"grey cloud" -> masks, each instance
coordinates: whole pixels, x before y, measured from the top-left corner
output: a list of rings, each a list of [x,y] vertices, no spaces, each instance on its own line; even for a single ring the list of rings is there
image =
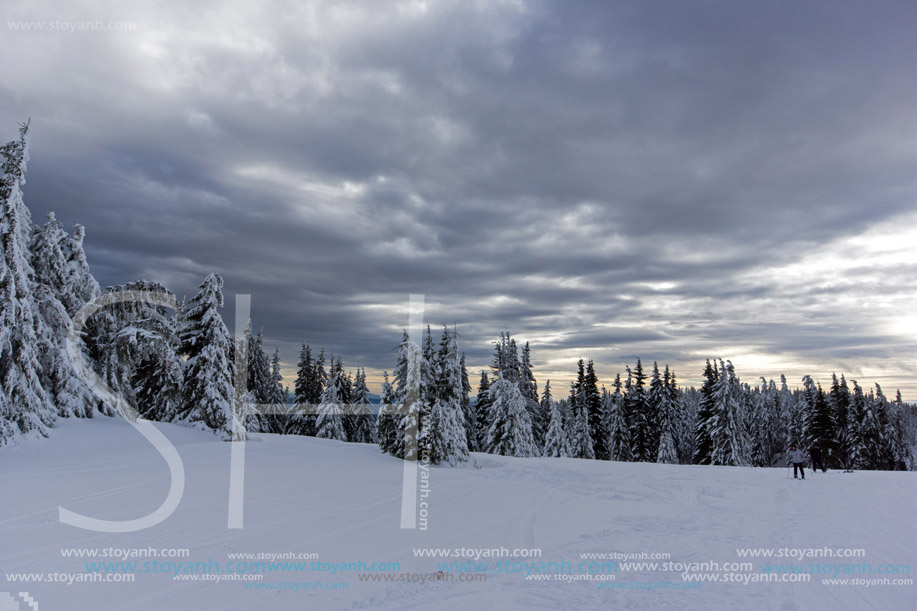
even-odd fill
[[[387,369],[407,316],[392,311],[412,293],[426,293],[430,325],[457,324],[472,367],[487,365],[493,337],[506,328],[523,339],[559,336],[532,346],[537,365],[593,355],[606,377],[634,356],[671,361],[689,378],[698,377],[704,351],[757,348],[818,370],[868,359],[909,389],[899,353],[913,349],[913,339],[892,334],[874,317],[834,299],[881,291],[898,298],[914,292],[907,267],[894,272],[865,258],[839,283],[768,276],[822,246],[910,212],[915,194],[914,108],[914,7],[900,3],[877,11],[862,5],[735,5],[731,3],[441,3],[416,16],[374,3],[316,4],[308,11],[286,2],[201,15],[180,5],[113,10],[87,1],[72,10],[137,22],[135,34],[7,32],[0,49],[19,58],[0,78],[0,119],[12,138],[16,120],[33,117],[33,159],[25,194],[39,221],[47,210],[87,226],[87,252],[102,285],[119,284],[144,276],[165,281],[179,294],[191,294],[205,272],[225,275],[227,294],[252,293],[254,318],[290,366],[302,340],[334,350],[350,364]],[[16,7],[9,19],[62,19],[50,3]],[[799,324],[816,322],[803,341]]]

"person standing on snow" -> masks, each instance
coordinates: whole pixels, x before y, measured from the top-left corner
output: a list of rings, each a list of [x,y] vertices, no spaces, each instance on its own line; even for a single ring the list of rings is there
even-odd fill
[[[793,444],[790,448],[790,451],[788,455],[789,459],[793,466],[794,479],[797,479],[797,471],[801,478],[805,479],[803,464],[805,459],[804,453]]]
[[[820,468],[823,473],[827,471],[824,464],[822,455],[821,450],[817,443],[811,447],[810,452],[811,459],[812,463],[811,465],[813,472]]]

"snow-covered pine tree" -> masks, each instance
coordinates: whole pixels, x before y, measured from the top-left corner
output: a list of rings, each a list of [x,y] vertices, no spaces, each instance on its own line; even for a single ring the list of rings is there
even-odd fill
[[[537,382],[532,370],[530,343],[526,342],[523,348],[519,364],[520,370],[520,376],[519,380],[520,390],[527,403],[527,409],[530,415],[536,447],[539,449],[543,447],[548,422],[544,417],[540,408]]]
[[[352,372],[348,371],[345,375],[342,371],[343,379],[343,391],[341,396],[342,402],[346,405],[350,405],[353,401],[354,378]],[[345,431],[347,427],[345,423]]]
[[[659,369],[658,364],[655,360],[653,366],[653,371],[646,399],[647,408],[648,432],[648,445],[647,452],[649,456],[653,457],[653,461],[658,461],[659,449],[659,444],[662,434],[659,423],[661,416],[660,411],[664,408],[664,404],[666,400],[666,390],[664,381]]]
[[[549,424],[552,416],[552,410],[555,403],[553,397],[553,392],[550,385],[550,380],[547,380],[539,402],[539,410],[542,415],[542,419]],[[563,424],[563,414],[561,411],[561,424]]]
[[[345,425],[350,421],[351,428],[348,432],[348,440],[357,443],[375,443],[375,428],[370,407],[369,391],[366,382],[365,369],[361,370],[357,369],[356,375],[351,393],[352,393],[348,414],[345,418]]]
[[[666,366],[662,380],[662,387],[659,392],[657,409],[659,437],[656,462],[660,463],[675,464],[679,463],[677,447],[677,394],[674,388],[674,383],[668,366]],[[654,369],[658,372],[658,368],[654,365]]]
[[[180,348],[180,340],[176,340],[178,312],[170,316],[169,309],[161,304],[163,297],[173,297],[172,293],[159,282],[141,280],[121,285],[108,287],[107,292],[112,295],[128,293],[133,295],[130,299],[113,303],[98,311],[90,317],[85,328],[86,348],[97,372],[106,383],[129,403],[139,407],[136,389],[143,384],[135,380],[137,369],[149,358],[168,357],[168,349],[157,349],[154,345],[161,341],[171,342],[172,352]],[[144,375],[150,376],[158,365],[146,363]],[[149,404],[143,407],[143,411],[149,412],[153,406]],[[155,389],[150,389],[149,398],[155,395]],[[161,367],[170,368],[171,364],[165,363]]]
[[[464,424],[464,417],[461,406],[463,389],[461,367],[455,333],[444,328],[439,348],[431,367],[435,375],[433,403],[428,424],[422,429],[420,443],[432,464],[448,463],[452,466],[468,459],[467,439]]]
[[[380,406],[376,422],[376,438],[381,450],[385,453],[393,455],[397,455],[397,429],[398,423],[396,420],[395,408],[391,407],[397,402],[397,396],[389,380],[388,372],[384,372],[383,382],[380,397]]]
[[[309,388],[310,402],[317,406],[320,403],[322,394],[328,383],[329,377],[325,367],[326,360],[324,347],[322,348],[318,358],[314,361],[314,365],[312,373],[310,377],[311,382]]]
[[[33,278],[35,283],[47,286],[52,292],[55,298],[59,299],[66,290],[66,286],[68,279],[68,267],[66,259],[61,248],[66,236],[63,226],[57,219],[53,212],[49,212],[44,226],[34,228],[29,248],[31,266],[34,272]]]
[[[474,419],[473,428],[468,432],[469,448],[472,451],[484,451],[484,444],[486,437],[486,433],[489,427],[491,399],[489,394],[490,382],[487,372],[482,370],[477,392],[474,408]]]
[[[316,422],[316,437],[347,441],[347,436],[344,426],[344,409],[340,399],[345,392],[343,374],[343,369],[339,361],[335,361],[332,355],[330,375],[328,383],[321,397]]]
[[[628,462],[633,460],[630,432],[625,412],[624,399],[620,374],[617,374],[613,385],[614,391],[606,396],[605,412],[607,413],[608,446],[611,460]]]
[[[568,452],[570,457],[588,459],[595,459],[595,444],[592,438],[587,401],[586,379],[584,362],[581,358],[578,362],[578,372],[576,381],[572,383],[569,401],[571,413],[570,424],[567,429],[568,441]]]
[[[269,432],[277,434],[283,434],[287,427],[290,416],[287,395],[283,386],[283,379],[279,354],[279,349],[275,347],[275,351],[270,362],[270,375],[272,383],[267,394],[268,404],[275,406],[272,413],[268,415],[262,415],[262,419],[269,425]]]
[[[475,445],[473,438],[475,425],[475,413],[471,404],[470,395],[472,389],[466,364],[466,359],[463,351],[460,360],[460,365],[462,374],[462,411],[466,436],[466,440],[469,451],[474,451]]]
[[[887,468],[891,470],[911,470],[913,459],[907,438],[904,417],[904,407],[898,390],[896,400],[887,404],[886,412],[887,416],[887,422],[884,431],[885,435],[887,459]]]
[[[170,314],[167,308],[153,302],[162,298],[174,299],[174,295],[159,282],[140,281],[116,288],[146,293],[150,296],[128,308],[118,308],[112,312],[114,321],[121,327],[109,344],[122,354],[123,365],[129,368],[131,385],[136,407],[145,419],[167,422],[174,420],[182,409],[183,364],[179,355],[180,343],[176,313]]]
[[[412,371],[409,365],[408,359],[412,349],[409,344],[418,349],[413,354],[419,353],[419,348],[413,343],[405,329],[398,347],[396,363],[392,373],[393,396],[385,413],[391,417],[391,426],[384,419],[380,425],[380,447],[394,456],[401,458],[405,457],[403,418],[406,414],[407,400],[420,401],[420,377],[408,381],[408,375]],[[414,422],[414,441],[419,431],[418,424]],[[412,392],[416,390],[417,395],[407,396],[410,387]],[[419,375],[420,369],[415,370]],[[419,404],[414,407],[419,408]]]
[[[821,387],[813,382],[811,377],[807,375],[803,378],[804,388],[804,394],[806,398],[806,411],[804,415],[806,424],[806,447],[810,448],[816,444],[820,446],[824,460],[828,461],[829,456],[833,454],[835,434],[835,425],[830,404],[826,395]]]
[[[770,465],[773,430],[769,416],[774,412],[767,381],[764,377],[760,378],[761,386],[756,388],[751,399],[751,411],[747,420],[748,426],[748,434],[751,445],[749,458],[752,466],[765,467]]]
[[[626,410],[632,419],[631,424],[632,452],[634,461],[655,462],[657,456],[651,451],[654,445],[653,432],[655,428],[654,419],[645,388],[646,384],[646,376],[643,370],[642,361],[638,358],[636,366],[632,372],[628,367],[629,387],[625,396]]]
[[[136,407],[144,419],[171,423],[179,415],[182,405],[182,389],[183,379],[182,362],[176,351],[178,350],[177,337],[173,330],[171,337],[158,338],[151,342],[134,370],[133,377],[133,387],[137,403]]]
[[[694,459],[695,439],[695,424],[700,401],[700,390],[691,387],[677,392],[679,397],[678,404],[678,427],[679,433],[678,448],[681,464],[692,464]]]
[[[271,404],[276,397],[276,383],[273,378],[270,361],[264,349],[263,329],[259,329],[257,336],[252,333],[252,324],[250,320],[246,332],[249,341],[248,348],[248,389],[252,394],[257,404]],[[269,433],[274,432],[274,420],[271,414],[253,412],[249,417],[248,430]]]
[[[40,355],[37,350],[39,341],[45,333],[44,326],[33,296],[32,273],[28,248],[32,226],[30,213],[23,200],[21,188],[25,181],[25,172],[28,159],[28,123],[21,126],[19,140],[8,143],[0,149],[0,241],[2,248],[0,267],[0,383],[3,389],[3,399],[0,403],[0,445],[8,443],[21,434],[46,436],[56,416],[56,409],[41,382]]]
[[[608,431],[605,427],[607,419],[603,411],[603,405],[598,386],[598,381],[593,360],[589,359],[586,367],[583,386],[583,399],[589,425],[589,429],[593,444],[593,453],[596,459],[603,460],[610,460],[610,454],[608,447]]]
[[[740,384],[730,360],[725,364],[720,360],[718,379],[713,389],[713,415],[709,424],[712,441],[711,465],[748,466],[750,450],[745,427]]]
[[[718,380],[718,369],[707,359],[704,371],[705,381],[700,392],[700,401],[695,422],[695,448],[693,458],[695,464],[707,465],[711,464],[713,445],[712,431],[711,427],[715,413],[714,402],[714,387]]]
[[[228,440],[233,437],[233,370],[229,358],[231,337],[218,311],[223,305],[223,280],[218,274],[210,274],[204,280],[198,293],[188,302],[182,317],[182,327],[179,334],[181,345],[181,355],[185,357],[182,409],[178,421],[201,426]]]
[[[297,376],[294,383],[293,412],[288,420],[286,428],[286,434],[301,435],[315,435],[315,416],[314,412],[317,402],[312,401],[312,395],[314,368],[310,346],[304,343],[301,347],[297,368]]]
[[[848,452],[846,456],[848,462],[845,466],[851,468],[865,468],[865,445],[863,425],[866,419],[867,406],[865,396],[861,388],[854,379],[852,383],[853,387],[850,398],[846,420],[847,425],[846,438]]]
[[[258,334],[252,337],[249,350],[249,389],[253,391],[259,403],[269,403],[274,395],[273,388],[275,383],[271,371],[270,361],[264,349],[263,334],[263,329],[259,329]],[[251,321],[248,326],[251,330]]]
[[[522,395],[517,381],[506,380],[501,376],[490,386],[489,393],[492,400],[490,424],[485,442],[485,451],[494,454],[522,457],[529,457],[537,455],[532,433],[531,422],[525,399]]]
[[[569,455],[568,448],[567,435],[563,423],[563,416],[558,406],[552,399],[550,385],[550,379],[546,383],[542,396],[541,405],[542,413],[546,413],[550,414],[549,424],[545,436],[543,455],[547,457],[565,457]]]
[[[832,385],[828,397],[829,407],[834,425],[834,436],[833,444],[837,458],[830,466],[835,467],[845,467],[852,453],[850,443],[848,438],[849,428],[847,420],[851,398],[849,388],[843,374],[839,379],[836,374],[832,374]]]
[[[40,380],[43,387],[48,393],[60,416],[91,417],[100,403],[86,382],[75,371],[67,351],[67,338],[71,324],[71,319],[61,299],[66,297],[71,289],[66,285],[71,280],[66,258],[61,249],[61,244],[65,242],[66,236],[61,223],[49,212],[47,221],[43,227],[34,231],[30,247],[32,267],[34,271],[34,299],[43,324],[38,346],[41,366]]]
[[[396,443],[396,456],[412,461],[419,460],[421,427],[420,420],[424,410],[422,391],[423,372],[425,359],[419,346],[411,340],[406,332],[399,348],[399,357],[394,374],[394,380],[397,385],[397,394],[400,404]]]
[[[61,249],[67,261],[67,279],[64,286],[64,290],[59,297],[71,318],[84,305],[98,297],[101,293],[98,283],[90,271],[83,247],[83,243],[85,236],[85,230],[82,225],[74,224],[73,231],[65,237],[61,245]]]

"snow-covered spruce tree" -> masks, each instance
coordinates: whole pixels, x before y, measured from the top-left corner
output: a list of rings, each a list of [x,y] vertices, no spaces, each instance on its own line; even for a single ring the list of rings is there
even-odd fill
[[[693,456],[694,422],[696,411],[695,388],[683,391],[678,388],[675,370],[671,368],[668,389],[669,400],[674,404],[676,442],[676,450],[680,463],[685,464],[691,462]]]
[[[865,395],[857,382],[854,380],[846,418],[847,428],[845,436],[848,450],[846,457],[848,462],[846,466],[850,468],[864,468],[865,460],[865,445],[863,425],[866,419],[867,408]]]
[[[725,364],[720,360],[719,376],[713,390],[713,413],[709,427],[713,444],[711,456],[711,465],[748,466],[750,450],[745,428],[740,383],[729,360]]]
[[[785,375],[781,373],[780,380],[780,387],[777,393],[777,408],[780,421],[781,442],[778,446],[778,451],[785,453],[790,446],[791,440],[791,432],[789,428],[793,418],[794,406],[794,399],[790,390],[789,390]]]
[[[543,391],[541,404],[542,412],[550,414],[549,424],[545,436],[543,455],[547,457],[564,457],[568,456],[567,437],[563,424],[563,417],[561,411],[551,396],[550,380],[548,380]]]
[[[177,338],[174,334],[170,337],[165,337],[151,341],[133,372],[133,387],[137,403],[136,406],[142,417],[149,420],[170,422],[177,418],[181,410],[183,377],[182,362],[177,353]]]
[[[397,455],[397,432],[396,409],[392,405],[397,402],[397,397],[393,387],[389,381],[388,372],[384,372],[383,382],[380,397],[380,406],[376,422],[376,438],[381,450],[385,453]]]
[[[276,347],[270,362],[270,374],[271,382],[266,395],[268,404],[274,406],[271,414],[262,414],[262,421],[267,423],[267,432],[278,434],[284,434],[289,423],[290,411],[287,394],[284,389],[279,352]]]
[[[325,367],[326,360],[324,347],[322,348],[315,362],[311,378],[310,394],[315,404],[319,404],[323,392],[329,381],[329,377]]]
[[[630,429],[627,422],[624,405],[624,398],[622,392],[622,383],[620,374],[617,374],[613,385],[614,391],[605,397],[605,411],[607,415],[608,446],[611,460],[628,462],[633,460],[632,449],[632,442],[630,436]]]
[[[348,372],[344,375],[342,371],[343,379],[343,391],[341,397],[343,403],[348,405],[353,402],[353,396],[354,380],[352,372]],[[347,425],[345,423],[345,430],[347,429]]]
[[[254,400],[255,404],[268,404],[273,394],[271,389],[273,385],[269,360],[263,348],[263,331],[259,330],[257,336],[253,332],[252,322],[250,319],[244,332],[248,347],[247,358],[247,388]],[[271,416],[252,409],[246,418],[246,427],[253,432],[272,432]]]
[[[343,370],[339,363],[332,358],[330,376],[328,383],[321,397],[316,422],[316,437],[348,441],[343,421],[344,415],[344,409],[341,399],[345,391],[344,387]]]
[[[482,370],[477,392],[474,408],[474,419],[473,428],[468,432],[469,448],[472,451],[484,451],[484,444],[486,437],[486,433],[489,427],[491,399],[489,394],[490,382],[487,372]]]
[[[411,340],[405,332],[402,342],[399,346],[399,357],[394,374],[394,380],[397,386],[396,391],[400,406],[397,417],[398,421],[396,443],[396,456],[410,461],[419,460],[421,427],[420,422],[424,410],[422,392],[423,369],[425,359],[419,346]]]
[[[542,392],[539,404],[539,412],[543,421],[549,426],[552,415],[552,411],[555,405],[553,398],[553,393],[550,384],[550,380],[548,380]],[[563,430],[563,412],[561,412],[561,426]],[[545,437],[547,434],[547,428],[545,431]]]
[[[887,468],[893,470],[910,470],[913,460],[906,433],[903,410],[904,410],[899,390],[896,401],[887,404],[887,422],[885,428],[885,434],[887,458]]]
[[[434,395],[429,420],[422,430],[420,438],[420,443],[432,464],[446,463],[453,466],[468,459],[467,439],[464,424],[464,417],[461,406],[463,389],[461,367],[456,338],[456,334],[444,328],[438,351],[431,368],[435,375],[433,391]]]
[[[30,247],[31,261],[34,272],[34,298],[43,323],[38,348],[41,366],[40,381],[57,409],[57,416],[91,417],[100,403],[86,382],[76,372],[67,353],[67,337],[71,323],[71,319],[61,299],[68,294],[70,277],[67,260],[61,249],[61,244],[65,242],[66,236],[61,223],[49,212],[47,221],[43,227],[34,231]]]
[[[568,436],[568,453],[570,457],[588,459],[595,459],[594,444],[592,437],[587,403],[586,380],[584,363],[581,358],[578,362],[578,373],[576,381],[572,383],[569,401],[571,413],[569,426],[566,431]]]
[[[251,337],[249,348],[248,374],[249,388],[254,393],[259,403],[268,403],[274,395],[273,388],[275,384],[270,367],[270,361],[264,349],[263,342],[263,329],[259,330],[257,335],[251,335],[251,320],[249,326],[249,333]]]
[[[2,260],[0,264],[0,383],[3,389],[3,398],[0,402],[0,446],[20,435],[46,435],[55,418],[56,410],[49,395],[41,384],[41,365],[38,351],[39,341],[46,333],[42,319],[35,304],[28,248],[32,226],[30,213],[23,200],[21,188],[25,181],[25,172],[28,159],[28,124],[21,126],[19,140],[8,143],[0,149],[0,242],[2,246]]]
[[[135,297],[129,301],[111,305],[93,316],[95,333],[92,339],[94,350],[103,366],[100,371],[106,379],[111,381],[132,403],[143,417],[150,420],[172,421],[182,408],[181,390],[183,382],[182,362],[178,354],[180,347],[176,316],[170,309],[158,303],[164,298],[174,299],[174,295],[160,283],[142,280],[121,286],[109,287],[111,294],[130,290]]]
[[[805,420],[806,424],[806,447],[809,448],[818,443],[825,461],[834,453],[835,426],[832,411],[827,397],[820,385],[816,385],[810,376],[805,376],[803,379],[806,404]]]
[[[659,416],[658,421],[659,438],[657,456],[657,463],[678,464],[679,460],[677,448],[677,394],[674,388],[674,383],[668,366],[666,366],[662,381],[662,386],[658,400],[658,406],[656,410]]]
[[[436,393],[435,354],[434,345],[430,326],[428,325],[422,338],[421,385],[420,389],[421,393],[422,405],[419,434],[421,439],[423,438],[423,429],[430,420],[433,404],[435,400]]]
[[[874,391],[870,391],[866,397],[867,412],[863,427],[865,446],[865,453],[868,458],[868,469],[884,470],[886,466],[886,449],[885,430],[886,420],[884,395],[879,391],[878,397]]]
[[[229,358],[231,341],[229,333],[219,313],[219,308],[223,307],[222,278],[216,274],[210,274],[204,279],[199,291],[187,304],[183,313],[180,333],[181,353],[185,358],[182,408],[177,421],[209,429],[225,440],[233,439],[233,368]]]
[[[876,469],[889,470],[907,469],[910,461],[909,452],[904,441],[903,429],[898,421],[895,404],[888,401],[883,392],[880,385],[876,382],[874,398],[870,398],[871,407],[878,430],[876,437],[880,440],[874,461]]]
[[[413,349],[409,344],[418,349],[413,353],[418,359],[419,349],[410,339],[406,329],[397,348],[397,357],[395,366],[393,370],[393,395],[388,407],[384,410],[385,414],[380,413],[380,420],[377,432],[381,449],[399,458],[404,458],[404,433],[402,429],[403,417],[406,413],[406,402],[409,389],[418,393],[410,398],[415,401],[420,401],[420,378],[409,380],[408,376],[411,371],[408,360]],[[415,421],[415,434],[420,432]],[[416,374],[420,375],[419,362]]]
[[[828,399],[830,408],[835,426],[835,433],[834,446],[837,456],[834,466],[841,467],[846,466],[852,453],[851,445],[848,436],[849,432],[848,417],[851,398],[849,388],[843,374],[839,379],[836,374],[832,374],[832,384]]]
[[[61,245],[61,249],[67,261],[67,279],[62,294],[58,296],[71,318],[84,305],[99,296],[101,292],[98,283],[90,271],[83,247],[83,243],[85,236],[85,230],[82,225],[74,224],[72,232],[65,237]]]
[[[530,343],[526,342],[523,348],[519,363],[520,373],[519,383],[521,392],[527,403],[527,409],[530,415],[536,447],[539,449],[543,447],[546,431],[548,424],[540,408],[537,382],[532,370]]]
[[[501,376],[490,386],[489,393],[492,400],[491,411],[491,420],[485,442],[485,451],[494,454],[522,457],[536,456],[530,416],[526,406],[526,400],[522,395],[517,381],[506,380]]]
[[[286,433],[296,435],[308,435],[313,436],[315,432],[315,417],[314,410],[318,402],[313,395],[315,367],[311,354],[311,347],[307,344],[302,344],[297,367],[297,376],[294,384],[293,413],[287,422]]]
[[[701,397],[695,421],[695,446],[693,460],[694,464],[707,465],[711,464],[713,442],[711,426],[714,422],[713,418],[715,414],[714,403],[714,387],[718,380],[718,369],[707,359],[704,373],[705,381],[700,392]]]
[[[466,436],[466,441],[470,452],[475,450],[474,434],[475,422],[475,412],[471,404],[470,395],[472,389],[466,364],[465,354],[463,352],[460,359],[460,364],[462,375],[462,411]]]
[[[700,391],[693,387],[679,391],[678,414],[679,432],[678,447],[681,464],[692,464],[694,459],[695,439],[696,432],[695,425],[700,402]]]
[[[757,387],[751,398],[751,410],[747,420],[748,428],[748,434],[751,445],[749,458],[752,466],[765,467],[770,465],[773,429],[770,417],[774,412],[772,399],[769,392],[767,380],[761,376],[761,386]]]
[[[122,285],[107,287],[108,294],[132,293],[132,298],[111,304],[92,315],[87,322],[85,334],[87,351],[99,376],[129,403],[139,407],[136,392],[137,384],[134,379],[136,371],[145,359],[154,358],[157,354],[165,356],[167,351],[157,351],[153,345],[160,341],[173,342],[173,352],[176,347],[175,340],[176,314],[170,314],[169,309],[159,304],[163,297],[172,297],[172,293],[159,282],[141,280]],[[141,411],[147,411],[152,407],[148,405]],[[153,389],[149,395],[156,394]]]
[[[365,370],[358,369],[354,380],[348,414],[345,418],[345,429],[350,427],[347,431],[349,441],[359,443],[375,443],[375,428],[370,407],[369,391],[366,382]]]
[[[627,369],[630,384],[625,395],[626,410],[631,418],[632,453],[634,461],[655,462],[657,456],[652,451],[654,444],[655,418],[648,400],[646,389],[646,376],[643,370],[642,361],[638,358],[636,366],[634,370]]]
[[[593,453],[596,459],[603,460],[610,460],[610,454],[608,447],[608,431],[605,427],[607,420],[603,412],[603,406],[598,387],[598,381],[595,371],[593,359],[589,360],[586,366],[583,389],[583,398],[589,425],[590,435],[593,441]]]
[[[653,366],[653,371],[646,400],[648,408],[649,441],[647,451],[648,455],[653,457],[653,461],[658,461],[659,447],[659,443],[661,439],[660,421],[661,415],[660,411],[663,409],[666,398],[666,390],[664,381],[659,369],[658,363],[654,361]]]

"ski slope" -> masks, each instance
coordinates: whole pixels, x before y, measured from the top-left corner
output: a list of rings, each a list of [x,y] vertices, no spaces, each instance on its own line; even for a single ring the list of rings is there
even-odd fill
[[[730,572],[708,563],[752,562],[754,569],[731,572],[761,577],[761,563],[911,565],[917,549],[917,530],[912,523],[917,474],[875,472],[810,474],[805,481],[788,480],[786,470],[614,463],[568,459],[519,459],[474,454],[477,467],[430,469],[427,530],[400,529],[403,464],[372,447],[311,438],[256,435],[245,445],[244,528],[227,529],[230,445],[202,431],[156,423],[182,456],[186,479],[182,502],[170,517],[150,529],[127,533],[97,533],[59,523],[58,506],[101,519],[126,520],[146,515],[162,503],[170,484],[166,462],[127,422],[98,416],[95,420],[62,420],[50,439],[0,449],[0,610],[30,609],[20,592],[27,592],[39,610],[362,609],[813,609],[917,609],[917,591],[913,585],[827,585],[820,574],[803,583],[702,581],[696,589],[674,589],[660,584],[683,584],[683,572],[632,566],[601,570],[615,581],[559,581],[548,566],[527,569],[543,578],[526,580],[524,562],[568,562],[576,568],[585,553],[670,553],[668,562],[705,563],[710,575]],[[61,548],[120,549],[190,549],[186,562],[229,563],[228,553],[313,553],[321,563],[398,563],[397,570],[361,572],[377,575],[423,574],[428,581],[359,581],[360,571],[278,570],[264,572],[260,589],[250,581],[192,581],[175,579],[171,573],[134,572],[134,582],[22,582],[22,574],[85,574],[86,563],[121,559],[62,557]],[[479,558],[478,562],[509,562],[501,573],[486,572],[486,581],[464,582],[451,577],[431,578],[440,567],[456,576],[461,567],[438,565],[475,559],[418,557],[415,548],[540,549],[541,558]],[[817,549],[863,548],[865,558],[738,558],[736,548]],[[841,578],[914,578],[909,575],[837,575]],[[144,557],[133,561],[176,561]]]

